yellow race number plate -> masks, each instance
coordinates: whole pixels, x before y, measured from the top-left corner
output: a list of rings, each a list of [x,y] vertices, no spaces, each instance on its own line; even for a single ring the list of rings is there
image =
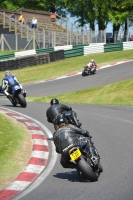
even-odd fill
[[[81,156],[81,151],[78,149],[71,154],[70,155],[72,161],[74,161]]]

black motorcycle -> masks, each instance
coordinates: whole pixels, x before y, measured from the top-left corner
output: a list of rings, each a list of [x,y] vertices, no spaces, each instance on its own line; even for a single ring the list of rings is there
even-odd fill
[[[82,72],[82,76],[85,76],[95,74],[96,70],[96,66],[94,65],[92,66],[87,67],[89,66],[85,66],[83,71]]]
[[[69,152],[68,151],[68,147],[62,151],[65,153],[70,153],[69,154],[70,158],[70,161],[75,163],[77,165],[78,173],[79,173],[83,174],[86,179],[92,182],[98,181],[98,179],[100,175],[101,172],[103,172],[103,170],[102,166],[100,162],[100,158],[99,154],[94,145],[89,138],[86,138],[87,142],[87,145],[85,147],[81,147],[82,145],[77,146],[77,145],[70,148],[69,147]],[[82,135],[81,138],[82,140]],[[79,139],[80,141],[80,138]]]

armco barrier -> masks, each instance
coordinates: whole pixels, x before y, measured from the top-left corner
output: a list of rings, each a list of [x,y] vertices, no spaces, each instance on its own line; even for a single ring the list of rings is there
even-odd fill
[[[84,54],[84,47],[82,46],[77,47],[79,48],[74,48],[69,50],[65,50],[64,53],[64,58],[69,58],[79,56],[83,56]]]
[[[89,44],[79,44],[77,45],[73,45],[73,48],[76,48],[85,46],[89,46]]]
[[[66,50],[74,48],[71,46],[73,45],[67,45],[65,46],[58,46],[54,47],[54,51],[62,50]]]
[[[124,50],[133,49],[133,41],[129,42],[117,43],[106,44],[102,43],[98,43],[87,45],[81,45],[83,44],[76,45],[72,45],[74,46],[68,45],[64,46],[64,49],[67,48],[67,50],[57,50],[57,48],[55,48],[56,50],[55,52],[53,47],[52,47],[44,49],[28,50],[29,51],[18,52],[0,56],[0,71],[3,71],[9,69],[16,69],[25,67],[29,66],[33,66],[47,63],[56,61],[61,60],[65,58],[67,59],[68,58],[80,56],[97,53],[103,53],[116,51],[120,51]],[[61,46],[59,49],[61,48],[62,49],[63,47]],[[27,57],[27,53],[29,54]],[[15,59],[15,55],[16,53],[16,57]],[[71,48],[72,46],[72,50]]]
[[[29,50],[25,51],[15,52],[15,57],[19,57],[31,55],[35,55],[36,54],[36,50],[34,48],[33,50]]]
[[[11,54],[0,55],[0,60],[8,59],[11,58],[15,57],[15,54],[13,53],[9,53]]]
[[[101,43],[97,44],[92,44],[88,46],[84,46],[84,54],[85,56],[90,54],[99,53],[104,53],[104,43]]]
[[[55,51],[54,50],[54,48],[52,47],[44,49],[36,49],[36,54],[41,54],[51,52]]]
[[[109,52],[118,51],[122,51],[123,49],[123,43],[112,43],[108,44],[104,44],[104,52]]]
[[[123,42],[123,50],[128,50],[133,49],[133,41],[129,41],[131,42]]]

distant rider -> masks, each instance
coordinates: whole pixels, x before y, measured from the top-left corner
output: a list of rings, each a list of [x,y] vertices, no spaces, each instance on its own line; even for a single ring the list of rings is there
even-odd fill
[[[93,59],[92,58],[91,60],[86,66],[89,71],[91,68],[92,72],[94,69],[95,71],[97,66]]]
[[[82,124],[78,122],[80,121],[78,120],[76,112],[72,111],[72,108],[66,105],[62,104],[60,104],[58,99],[54,98],[53,98],[50,103],[52,105],[47,109],[46,113],[47,121],[54,124],[55,126],[57,123],[58,116],[59,118],[61,115],[65,115],[64,114],[63,112],[67,111],[71,111],[71,114],[74,121],[77,126],[80,127],[81,125]]]
[[[12,90],[12,86],[16,85],[20,85],[20,86],[22,90],[22,84],[21,86],[17,78],[15,77],[17,76],[12,75],[10,71],[8,69],[5,73],[5,76],[2,80],[2,84],[1,88],[3,92],[7,97],[8,99],[10,97],[10,93]]]

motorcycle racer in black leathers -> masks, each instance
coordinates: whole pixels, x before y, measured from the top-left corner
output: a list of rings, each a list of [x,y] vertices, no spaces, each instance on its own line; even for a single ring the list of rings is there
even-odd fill
[[[71,116],[73,119],[75,125],[79,127],[81,126],[81,122],[80,124],[79,121],[77,117],[77,115],[73,110],[72,112],[72,108],[66,105],[62,104],[59,103],[58,99],[54,99],[56,98],[52,99],[50,103],[52,105],[47,109],[46,113],[47,121],[54,124],[55,125],[57,124],[58,118],[59,117],[62,115],[62,116],[65,115],[64,112],[67,111],[71,112]]]
[[[58,126],[53,135],[54,143],[56,148],[56,152],[61,154],[61,158],[60,161],[61,165],[65,168],[76,168],[76,164],[75,164],[71,162],[70,163],[70,159],[68,153],[65,152],[68,152],[74,145],[78,144],[77,145],[79,144],[83,146],[87,145],[87,141],[85,137],[89,137],[91,141],[91,136],[90,136],[88,131],[77,127],[71,124],[67,124],[67,120],[65,118],[61,118],[59,119],[58,120]]]
[[[68,124],[68,122],[66,118],[59,118],[58,121],[58,126],[56,126],[56,129],[54,133],[53,134],[54,143],[56,148],[56,152],[60,154],[61,154],[60,160],[60,164],[65,168],[76,168],[79,175],[81,174],[76,163],[70,161],[69,150],[73,148],[74,147],[80,146],[82,148],[86,147],[89,151],[92,157],[96,159],[100,157],[97,151],[94,152],[95,146],[94,148],[94,143],[91,138],[92,138],[87,130],[85,130],[81,128],[79,128],[71,124]],[[99,173],[102,173],[103,171],[102,165],[100,163],[100,159],[98,163],[97,163],[99,166]]]

